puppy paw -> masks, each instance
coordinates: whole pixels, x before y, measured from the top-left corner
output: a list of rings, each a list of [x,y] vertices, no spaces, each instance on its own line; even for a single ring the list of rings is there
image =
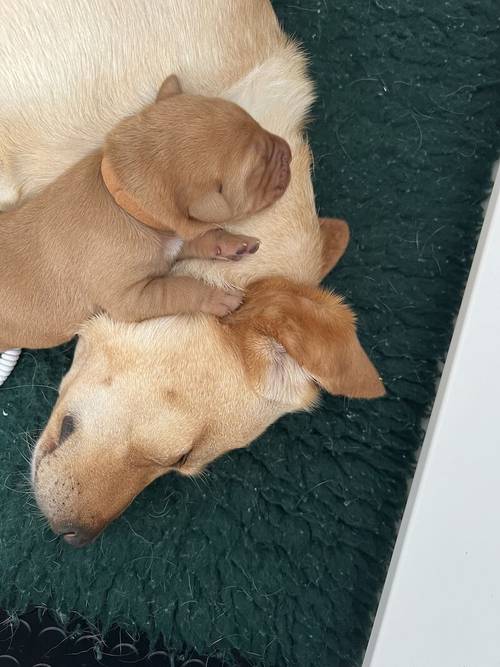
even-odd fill
[[[243,300],[243,292],[239,290],[233,289],[224,290],[215,288],[210,288],[205,298],[203,299],[200,310],[205,313],[214,315],[220,317],[224,317],[238,308],[241,304]]]
[[[213,259],[224,260],[237,261],[241,260],[244,256],[256,253],[260,245],[259,239],[252,237],[241,235],[237,235],[221,230],[217,230],[213,237],[213,247],[211,255]]]

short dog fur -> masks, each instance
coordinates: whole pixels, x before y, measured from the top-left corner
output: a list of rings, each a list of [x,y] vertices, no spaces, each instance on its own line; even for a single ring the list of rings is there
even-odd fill
[[[2,93],[9,103],[0,108],[0,152],[4,207],[29,196],[99,144],[115,122],[152,100],[167,72],[178,72],[187,91],[225,97],[241,105],[269,131],[284,137],[292,148],[291,181],[286,193],[273,206],[237,224],[237,232],[262,239],[260,251],[240,262],[176,262],[172,273],[202,278],[213,286],[233,285],[248,290],[243,308],[221,320],[206,315],[176,316],[134,324],[117,323],[102,315],[91,320],[81,333],[72,367],[62,382],[59,400],[32,456],[32,479],[37,500],[55,532],[77,547],[91,540],[155,478],[171,471],[192,476],[228,450],[246,446],[285,413],[315,407],[320,385],[337,394],[371,397],[383,395],[383,384],[358,343],[352,311],[338,298],[316,287],[344,251],[349,234],[344,222],[331,220],[318,224],[310,175],[310,153],[303,135],[304,120],[313,98],[302,52],[281,31],[269,0],[192,0],[180,3],[150,2],[121,2],[119,11],[106,0],[90,0],[75,7],[71,0],[46,0],[35,14],[29,0],[4,0],[0,36],[0,64],[4,76]],[[40,41],[41,26],[56,36],[49,47]],[[50,92],[55,89],[60,104],[54,106]],[[17,81],[31,82],[21,92]],[[23,33],[14,29],[21,21]],[[2,50],[8,54],[2,66]]]
[[[100,311],[127,322],[182,312],[204,312],[224,317],[241,303],[241,292],[213,287],[191,277],[167,275],[174,260],[192,258],[237,260],[258,250],[258,238],[225,232],[220,226],[260,211],[281,197],[289,183],[291,151],[284,140],[264,130],[241,108],[227,100],[182,94],[177,77],[169,76],[163,84],[154,103],[141,112],[121,122],[108,136],[103,151],[95,152],[77,164],[20,209],[0,215],[0,302],[0,347],[49,347],[69,340],[88,317]]]

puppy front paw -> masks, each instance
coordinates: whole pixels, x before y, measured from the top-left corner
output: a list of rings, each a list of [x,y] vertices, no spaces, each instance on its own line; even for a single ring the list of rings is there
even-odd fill
[[[241,260],[244,256],[256,253],[260,246],[260,242],[258,238],[242,235],[238,235],[222,230],[217,230],[212,234],[211,241],[212,246],[210,255],[213,259],[224,260],[237,261]]]
[[[256,253],[260,245],[259,239],[247,236],[224,233],[224,236],[218,242],[216,249],[215,259],[219,259],[234,261],[240,261],[244,256]]]
[[[241,290],[233,289],[224,290],[215,288],[209,288],[207,293],[201,304],[200,310],[205,313],[214,315],[220,317],[224,317],[238,308],[241,304],[243,300],[243,293]]]

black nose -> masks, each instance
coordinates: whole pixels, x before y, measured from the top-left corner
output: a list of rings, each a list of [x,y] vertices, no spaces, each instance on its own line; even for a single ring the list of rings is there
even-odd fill
[[[64,541],[74,547],[78,548],[83,547],[91,543],[96,538],[100,531],[101,530],[91,530],[78,526],[68,526],[62,531],[55,531],[63,537]]]

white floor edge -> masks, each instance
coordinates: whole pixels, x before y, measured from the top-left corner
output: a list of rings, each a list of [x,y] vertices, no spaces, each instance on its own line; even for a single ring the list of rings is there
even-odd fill
[[[500,531],[496,523],[496,511],[500,503],[500,290],[500,179],[497,175],[439,388],[362,667],[500,667]]]

